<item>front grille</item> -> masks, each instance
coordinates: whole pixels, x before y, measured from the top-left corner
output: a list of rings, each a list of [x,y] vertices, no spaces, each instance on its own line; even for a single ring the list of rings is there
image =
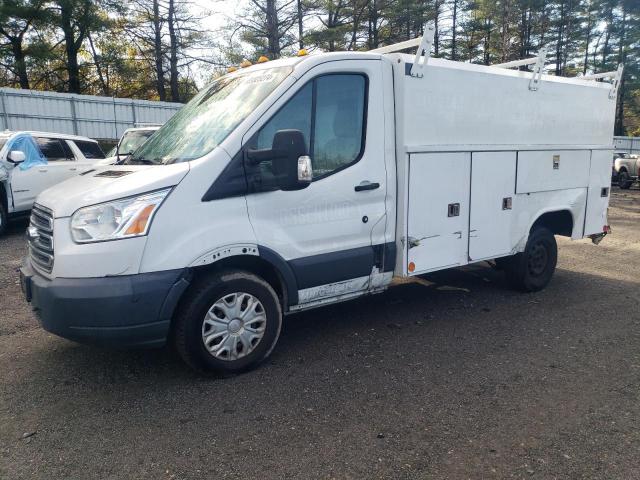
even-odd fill
[[[29,252],[32,263],[37,267],[48,273],[51,273],[54,265],[54,251],[53,228],[54,223],[53,216],[53,212],[45,207],[36,204],[33,208],[31,214],[28,232],[28,240]]]

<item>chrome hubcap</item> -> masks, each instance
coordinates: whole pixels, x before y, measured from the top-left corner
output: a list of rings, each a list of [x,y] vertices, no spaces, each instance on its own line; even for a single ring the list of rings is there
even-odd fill
[[[208,352],[216,358],[221,360],[232,361],[245,357],[255,349],[264,335],[266,327],[266,313],[262,304],[257,298],[250,294],[242,292],[237,292],[225,296],[216,301],[205,316],[202,327],[202,337],[204,345]]]

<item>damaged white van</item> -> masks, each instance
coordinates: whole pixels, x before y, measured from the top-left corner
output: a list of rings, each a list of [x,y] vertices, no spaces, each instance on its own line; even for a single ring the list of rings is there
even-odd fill
[[[329,53],[277,60],[242,69],[213,81],[123,164],[92,171],[52,188],[38,197],[28,231],[30,253],[21,269],[21,285],[46,331],[75,341],[127,347],[158,347],[172,339],[186,362],[197,369],[237,372],[254,367],[270,355],[279,337],[283,315],[383,291],[395,277],[409,276],[499,258],[514,287],[530,292],[545,288],[554,273],[557,255],[555,235],[599,241],[607,232],[613,125],[617,83],[595,82],[586,78],[560,78],[542,74],[543,57],[522,62],[534,65],[533,72],[510,70],[511,65],[483,66],[429,58],[429,34],[423,40],[365,53]],[[417,56],[392,53],[420,43]]]

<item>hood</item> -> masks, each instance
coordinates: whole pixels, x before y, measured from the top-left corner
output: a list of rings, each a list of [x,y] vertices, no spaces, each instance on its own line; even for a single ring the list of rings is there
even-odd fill
[[[115,156],[111,157],[107,157],[104,159],[99,160],[94,162],[94,165],[111,165],[115,164],[118,160],[118,156]]]
[[[164,166],[136,165],[117,165],[95,168],[58,184],[46,190],[37,197],[35,202],[54,211],[55,218],[68,217],[80,208],[101,203],[145,193],[151,191],[177,185],[186,175],[190,169],[188,161]]]

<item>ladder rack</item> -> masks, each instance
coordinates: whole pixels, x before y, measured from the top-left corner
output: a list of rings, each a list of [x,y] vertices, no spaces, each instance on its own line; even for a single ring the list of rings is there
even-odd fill
[[[609,99],[617,100],[617,96],[620,83],[621,82],[624,70],[624,67],[621,63],[615,71],[604,72],[596,74],[585,75],[577,78],[584,80],[588,80],[611,79],[611,89],[609,95]]]
[[[418,47],[410,72],[411,77],[422,78],[424,75],[423,71],[429,60],[435,34],[435,26],[434,22],[428,22],[425,26],[424,35],[420,38],[416,38],[370,50],[371,53],[387,54]],[[530,91],[536,91],[539,89],[546,60],[547,52],[547,48],[542,48],[535,57],[528,58],[490,65],[491,67],[507,69],[515,68],[529,65],[533,65],[532,74],[529,85]],[[574,78],[582,80],[589,80],[612,79],[611,88],[609,96],[610,99],[616,99],[623,72],[623,65],[620,65],[617,70],[613,71],[575,77]]]

